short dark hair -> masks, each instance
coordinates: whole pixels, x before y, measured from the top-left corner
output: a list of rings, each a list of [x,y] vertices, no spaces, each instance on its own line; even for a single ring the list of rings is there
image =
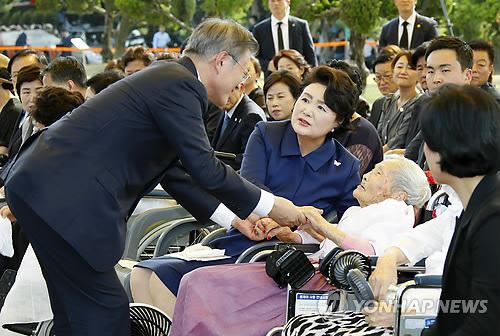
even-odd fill
[[[288,86],[291,94],[296,100],[300,96],[301,90],[302,81],[298,76],[286,69],[282,69],[273,72],[266,78],[263,89],[265,97],[268,91],[271,87],[277,83],[282,83]]]
[[[309,71],[310,67],[303,55],[299,52],[293,49],[283,49],[271,59],[276,69],[278,68],[278,64],[280,59],[283,58],[287,58],[294,62],[298,68],[300,68],[304,69],[304,72],[302,76],[305,78],[305,77]]]
[[[34,119],[41,124],[48,126],[55,122],[68,112],[73,110],[82,104],[83,104],[84,100],[83,96],[77,91],[72,92],[60,87],[44,87],[37,95],[33,111],[31,114]]]
[[[486,51],[488,55],[490,62],[490,64],[494,64],[495,58],[495,51],[493,45],[483,40],[472,40],[468,42],[469,45],[473,51]],[[487,81],[492,82],[493,78],[493,72],[491,72],[489,77]]]
[[[11,91],[13,93],[14,86],[11,80],[10,72],[6,69],[6,68],[2,67],[0,69],[0,82],[3,89]]]
[[[106,88],[110,85],[125,77],[121,73],[112,70],[108,70],[97,74],[90,78],[86,83],[87,87],[91,87],[95,94],[97,94]]]
[[[304,88],[313,83],[319,83],[325,85],[326,89],[324,95],[324,102],[329,108],[335,112],[337,120],[341,120],[341,123],[337,127],[333,135],[337,138],[341,137],[347,132],[352,130],[351,122],[351,118],[356,108],[357,102],[358,104],[359,94],[356,85],[345,72],[325,66],[319,66],[314,68],[306,78],[303,86]]]
[[[470,177],[494,173],[500,169],[500,106],[491,94],[477,87],[469,85],[460,86],[452,84],[447,84],[442,87],[429,99],[424,102],[424,106],[421,110],[421,128],[424,139],[429,149],[440,154],[441,159],[439,163],[442,170],[456,177]]]
[[[331,67],[331,68],[340,70],[346,73],[354,83],[355,83],[360,96],[363,90],[363,84],[359,69],[356,65],[350,64],[347,62],[343,60],[331,59],[333,60],[331,60],[327,62],[327,66]]]
[[[468,42],[469,45],[473,51],[475,50],[486,51],[488,54],[489,59],[491,64],[493,64],[495,60],[495,51],[493,45],[492,46],[489,42],[482,40],[472,40]]]
[[[24,67],[20,69],[17,79],[16,86],[16,91],[18,95],[19,98],[21,98],[21,85],[24,83],[28,82],[32,82],[38,79],[41,83],[42,81],[42,76],[41,74],[45,66],[42,65],[42,64],[36,63]]]
[[[427,48],[430,43],[430,41],[426,41],[420,45],[415,49],[414,50],[412,54],[412,62],[416,67],[416,65],[421,57],[425,57],[426,52]]]
[[[136,46],[138,47],[133,47],[128,49],[124,55],[122,57],[122,66],[124,70],[127,65],[127,64],[133,61],[137,60],[142,61],[145,66],[149,66],[155,59],[155,57],[153,53],[147,48],[142,46]]]
[[[80,88],[86,88],[86,84],[87,77],[85,68],[82,63],[72,56],[68,56],[64,57],[58,57],[51,62],[43,71],[42,76],[45,76],[46,73],[50,74],[52,80],[57,83],[64,83],[69,80],[71,80]]]
[[[10,60],[8,64],[7,69],[11,74],[12,70],[12,66],[15,61],[17,58],[32,55],[34,55],[38,62],[43,65],[46,66],[48,63],[47,59],[43,53],[40,53],[33,49],[23,49],[18,51],[14,54],[14,55]]]
[[[439,50],[448,49],[456,51],[457,61],[460,63],[462,72],[466,70],[467,68],[472,69],[473,61],[473,53],[471,47],[465,42],[460,39],[453,36],[438,36],[432,40],[427,48],[425,56],[426,60],[432,52]]]
[[[375,69],[376,65],[380,64],[384,64],[392,61],[396,55],[397,54],[389,53],[383,53],[378,55],[373,65],[373,71],[375,74]]]

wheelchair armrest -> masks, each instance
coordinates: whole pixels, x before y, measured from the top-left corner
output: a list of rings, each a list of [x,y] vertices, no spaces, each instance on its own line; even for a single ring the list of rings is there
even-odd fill
[[[236,155],[232,153],[216,151],[214,151],[215,154],[217,158],[222,159],[222,158],[234,161],[236,160]]]
[[[200,243],[201,245],[206,246],[215,239],[223,237],[226,235],[227,229],[225,228],[221,228],[211,232],[205,237],[204,237]]]
[[[279,250],[287,247],[290,246],[305,253],[314,253],[318,251],[319,249],[319,244],[294,244],[279,242],[277,242],[276,244],[275,242],[276,250]]]
[[[416,285],[423,286],[441,286],[442,282],[442,275],[435,275],[417,274],[414,280]]]
[[[203,223],[199,222],[193,217],[181,219],[172,222],[162,233],[158,239],[156,246],[154,251],[153,258],[164,255],[167,253],[171,245],[176,239],[180,235],[191,231],[216,225],[218,225],[209,220]]]

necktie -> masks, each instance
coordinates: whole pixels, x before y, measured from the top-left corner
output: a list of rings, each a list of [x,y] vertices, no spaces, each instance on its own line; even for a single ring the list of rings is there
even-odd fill
[[[399,45],[400,47],[405,49],[409,49],[408,42],[408,34],[407,25],[410,24],[406,21],[405,21],[402,23],[403,27],[403,32],[400,41]]]
[[[231,118],[229,116],[227,112],[224,112],[225,116],[224,117],[223,123],[221,129],[220,135],[221,137],[224,133],[224,132],[228,125]]]
[[[277,32],[278,38],[278,46],[280,51],[284,49],[284,45],[282,31],[281,26],[283,22],[279,21],[281,22],[276,23],[278,24]]]

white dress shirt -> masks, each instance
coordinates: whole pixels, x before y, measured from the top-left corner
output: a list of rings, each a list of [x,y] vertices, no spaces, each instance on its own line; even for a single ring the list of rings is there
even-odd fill
[[[283,43],[284,49],[290,49],[289,39],[288,14],[281,20],[279,20],[275,17],[271,15],[271,27],[273,38],[273,42],[275,50],[275,54],[279,54],[278,33],[277,31],[278,27],[278,22],[282,22],[281,27],[283,39]]]
[[[408,47],[411,45],[412,37],[413,32],[416,20],[416,13],[414,10],[413,13],[407,20],[405,20],[400,16],[399,16],[398,37],[398,45],[403,33],[403,25],[402,25],[404,21],[408,22],[407,28],[408,36]]]
[[[409,260],[409,266],[412,266],[426,256],[426,274],[442,274],[447,253],[454,231],[457,217],[459,217],[463,210],[462,203],[453,189],[447,185],[443,185],[443,189],[447,192],[449,202],[451,203],[443,213],[431,220],[419,225],[405,234],[401,235],[391,246],[399,247]]]

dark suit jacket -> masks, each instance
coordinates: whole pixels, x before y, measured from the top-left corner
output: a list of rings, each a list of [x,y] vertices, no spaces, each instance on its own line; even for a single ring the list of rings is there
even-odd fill
[[[201,219],[208,219],[218,204],[195,192],[202,188],[223,202],[241,218],[246,218],[257,205],[262,191],[237,175],[233,170],[216,159],[205,132],[201,114],[208,106],[206,89],[198,79],[194,63],[186,56],[177,61],[158,61],[136,74],[116,83],[62,118],[23,146],[10,170],[6,170],[6,193],[19,196],[57,233],[64,239],[97,271],[106,271],[113,267],[122,255],[126,230],[126,219],[142,196],[154,188],[159,182],[194,215]]]
[[[288,20],[289,34],[289,47],[298,51],[304,56],[306,60],[311,66],[315,66],[318,64],[314,50],[314,47],[312,38],[307,21],[298,18],[290,15]],[[269,73],[267,70],[268,64],[272,59],[275,54],[275,50],[274,45],[271,27],[271,18],[267,18],[256,25],[253,32],[254,36],[259,43],[259,51],[257,57],[265,74],[266,78]]]
[[[15,43],[16,46],[26,46],[27,44],[27,36],[25,32],[23,30],[18,36]]]
[[[230,165],[233,169],[238,170],[240,169],[243,156],[250,135],[253,131],[257,122],[262,121],[262,118],[260,114],[263,114],[262,109],[245,94],[237,106],[224,132],[221,135],[221,130],[225,115],[225,111],[221,115],[212,142],[212,147],[217,151],[226,152],[236,154],[236,160],[223,159],[224,162]]]
[[[441,298],[443,307],[449,302],[450,311],[446,313],[440,308],[436,321],[429,329],[424,331],[423,335],[498,335],[500,325],[499,321],[500,313],[500,251],[499,247],[500,229],[500,177],[497,173],[485,177],[478,185],[474,191],[464,212],[458,220],[445,262],[443,277]],[[463,304],[477,304],[476,313],[464,312]],[[451,299],[458,303],[458,311],[453,308]]]
[[[433,19],[417,14],[410,44],[410,49],[416,48],[423,43],[431,40],[439,35],[437,22]],[[399,45],[398,33],[399,17],[397,17],[383,25],[379,40],[379,50],[387,45]]]

